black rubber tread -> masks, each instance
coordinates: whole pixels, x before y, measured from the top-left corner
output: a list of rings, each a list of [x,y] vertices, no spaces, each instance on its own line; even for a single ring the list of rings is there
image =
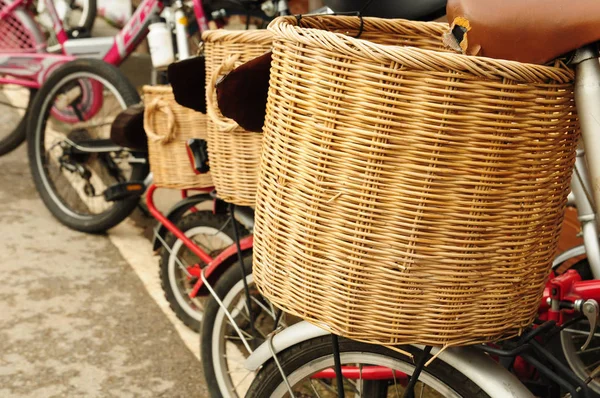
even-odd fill
[[[88,2],[89,13],[87,15],[83,26],[85,30],[91,33],[94,25],[97,14],[97,0],[83,0]]]
[[[106,212],[96,215],[74,217],[66,213],[55,203],[43,182],[41,174],[43,166],[38,163],[36,149],[41,146],[43,129],[37,127],[45,125],[43,118],[46,113],[42,108],[45,100],[55,86],[59,84],[61,80],[74,73],[81,72],[87,72],[102,78],[111,83],[121,96],[127,106],[135,104],[140,102],[140,98],[135,88],[117,68],[100,60],[90,59],[77,59],[63,65],[54,72],[47,80],[35,97],[31,105],[29,118],[27,126],[27,141],[29,164],[37,190],[49,211],[62,223],[71,228],[82,232],[95,233],[104,232],[123,221],[135,208],[139,202],[139,198],[131,198],[117,202]],[[148,165],[136,163],[132,165],[131,181],[143,181],[148,173]]]
[[[309,362],[321,357],[332,354],[331,337],[327,335],[309,340],[293,346],[278,354],[278,359],[285,373],[289,375]],[[427,366],[424,371],[435,377],[464,397],[473,398],[483,398],[489,396],[465,376],[442,361],[437,360]],[[247,392],[246,397],[255,398],[270,398],[275,389],[283,382],[281,375],[272,358],[263,366]],[[408,357],[398,352],[381,346],[363,343],[346,339],[340,337],[339,342],[340,353],[349,352],[364,352],[380,354],[397,359],[412,365],[413,361]],[[402,345],[401,349],[409,352],[417,358],[422,352],[415,347]]]
[[[32,102],[37,90],[30,89],[30,96],[28,104],[27,109],[21,120],[15,129],[11,133],[4,136],[4,138],[0,139],[0,156],[4,155],[11,152],[21,145],[25,141],[26,137],[27,127],[27,118]]]
[[[211,398],[221,398],[223,397],[216,379],[216,374],[212,358],[212,348],[216,346],[213,342],[212,336],[215,321],[220,308],[219,304],[213,297],[209,297],[205,306],[205,310],[200,335],[200,345],[201,361],[209,393]],[[243,276],[239,263],[235,263],[220,277],[218,281],[213,287],[219,298],[223,299],[228,293],[238,282],[242,280]],[[252,254],[244,256],[244,264],[246,275],[252,274]]]

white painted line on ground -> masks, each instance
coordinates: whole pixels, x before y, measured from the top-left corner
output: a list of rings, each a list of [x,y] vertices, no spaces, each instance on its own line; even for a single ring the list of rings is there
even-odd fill
[[[185,344],[196,357],[199,358],[199,335],[186,327],[176,316],[170,308],[166,300],[160,283],[158,265],[158,257],[153,254],[151,244],[143,235],[142,229],[137,227],[131,220],[127,219],[107,233],[111,241],[118,249],[123,257],[130,265],[141,280],[148,293],[166,315]]]

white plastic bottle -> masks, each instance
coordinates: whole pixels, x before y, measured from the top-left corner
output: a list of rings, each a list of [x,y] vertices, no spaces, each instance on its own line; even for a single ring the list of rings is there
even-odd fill
[[[163,69],[175,61],[172,38],[172,34],[163,20],[149,24],[149,33],[147,37],[153,66],[157,69]]]

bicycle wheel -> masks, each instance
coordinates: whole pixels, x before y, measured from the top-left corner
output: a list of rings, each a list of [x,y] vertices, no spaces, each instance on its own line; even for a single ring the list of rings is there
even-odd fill
[[[26,115],[31,102],[35,95],[36,90],[30,89],[16,85],[9,84],[0,86],[0,127],[0,156],[8,153],[20,146],[26,140],[26,129],[27,119]]]
[[[548,345],[557,358],[568,365],[579,378],[586,380],[591,374],[595,370],[600,366],[600,357],[598,353],[600,350],[600,330],[596,331],[590,344],[584,352],[580,349],[587,339],[590,331],[590,323],[586,320],[582,320],[563,330],[560,334],[560,341],[553,341]],[[570,268],[577,270],[584,280],[591,280],[593,277],[587,259],[583,259]],[[588,385],[592,391],[589,397],[600,398],[600,375],[596,375]]]
[[[116,146],[110,139],[110,127],[114,119],[122,110],[140,101],[139,96],[134,88],[116,68],[99,60],[79,59],[63,65],[52,74],[37,94],[31,106],[27,132],[29,163],[36,187],[43,201],[52,214],[64,225],[83,232],[102,232],[116,225],[129,215],[137,205],[138,197],[107,203],[102,194],[106,188],[119,182],[144,180],[148,172],[146,161],[127,149]],[[65,122],[71,114],[76,114],[79,121],[74,123]]]
[[[86,31],[91,33],[97,14],[97,0],[70,0],[70,12],[65,17],[63,21],[65,25],[65,29],[83,27]]]
[[[185,246],[181,240],[176,238],[173,234],[169,233],[165,240],[168,250],[163,245],[159,262],[161,283],[165,296],[171,308],[179,319],[187,326],[195,331],[199,331],[203,316],[206,297],[199,296],[191,298],[189,294],[199,278],[199,272],[206,264]],[[189,238],[213,258],[226,248],[235,243],[235,236],[231,218],[226,214],[214,214],[210,211],[198,211],[185,216],[177,223],[177,227]],[[240,234],[244,235],[248,233],[243,227],[238,224]],[[177,259],[181,261],[180,265]]]
[[[355,397],[366,396],[376,398],[391,396],[403,396],[408,377],[412,374],[415,366],[411,358],[400,353],[381,346],[363,343],[341,338],[339,344],[341,362],[342,366],[349,366],[358,370],[355,379],[344,378],[345,397]],[[296,397],[337,397],[336,381],[331,371],[317,375],[317,373],[333,368],[334,362],[330,336],[323,336],[296,345],[278,354],[278,358]],[[414,392],[416,397],[466,397],[471,398],[488,397],[481,389],[459,372],[443,362],[436,360],[425,368],[419,376]],[[256,398],[280,398],[289,396],[287,388],[275,363],[272,359],[264,365],[253,382],[246,396]],[[391,378],[385,383],[381,379],[374,383],[366,378],[373,366],[386,367]],[[412,354],[417,358],[422,352],[413,346],[404,346],[400,348]]]
[[[211,296],[206,302],[203,322],[200,336],[201,360],[209,392],[212,398],[225,398],[244,397],[254,377],[253,373],[244,368],[244,361],[249,356],[249,352],[215,298]],[[214,287],[216,293],[232,316],[236,324],[241,330],[251,348],[257,347],[265,340],[267,335],[274,330],[276,315],[274,308],[260,295],[253,281],[251,264],[252,256],[248,255],[244,260],[246,279],[251,294],[255,336],[253,336],[247,304],[242,271],[238,264],[232,264],[225,274],[220,277]],[[278,324],[285,326],[294,322],[283,318]]]
[[[85,32],[90,33],[94,25],[97,14],[97,0],[60,0],[54,2],[57,17],[61,20],[62,26],[66,32],[83,29]],[[36,9],[38,22],[45,30],[50,37],[48,39],[48,46],[58,45],[55,37],[53,37],[54,28],[54,24],[50,16],[45,3],[43,0],[37,0]]]
[[[590,344],[584,352],[580,348],[584,344],[588,337],[590,329],[590,325],[587,320],[583,320],[563,330],[560,335],[561,345],[562,351],[567,363],[577,376],[584,380],[588,378],[593,371],[600,367],[600,357],[598,353],[600,350],[600,331],[596,331]],[[589,397],[600,397],[600,375],[596,375],[588,385],[593,392]]]

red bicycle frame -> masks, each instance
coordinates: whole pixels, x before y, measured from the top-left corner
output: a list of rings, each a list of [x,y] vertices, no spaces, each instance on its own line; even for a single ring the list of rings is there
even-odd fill
[[[578,300],[586,300],[593,299],[600,303],[600,280],[583,281],[577,271],[570,270],[559,276],[551,276],[544,290],[542,302],[539,310],[541,318],[545,320],[555,320],[559,326],[574,314],[574,310],[565,308],[554,311],[548,303],[554,299],[562,303],[569,303],[573,304]],[[398,371],[393,374],[391,369],[379,366],[366,366],[360,372],[357,367],[342,366],[343,377],[348,379],[379,380],[391,380],[395,378],[402,384],[408,380],[408,375]],[[515,373],[520,377],[529,378],[533,369],[518,356],[514,366]],[[336,379],[335,369],[329,368],[310,376],[314,379]]]
[[[578,300],[586,300],[593,299],[600,303],[600,281],[596,280],[583,281],[577,271],[573,270],[569,270],[563,274],[558,276],[552,276],[548,282],[544,291],[542,302],[539,310],[542,318],[556,321],[560,326],[565,320],[565,315],[570,316],[575,311],[567,308],[554,308],[549,304],[554,300],[559,303],[567,303],[574,304]]]
[[[205,263],[205,275],[208,279],[212,273],[227,260],[237,255],[237,248],[235,243],[225,249],[215,257],[213,258],[190,239],[170,220],[156,208],[153,200],[153,196],[158,186],[153,184],[148,189],[146,199],[148,209],[154,218],[163,225],[174,235],[191,251],[201,260]],[[192,298],[196,297],[204,284],[200,276],[201,268],[196,264],[187,268],[188,272],[197,279],[193,289],[188,295]],[[244,238],[240,239],[240,246],[242,251],[250,249],[253,245],[253,237],[249,236]]]
[[[189,238],[171,221],[162,213],[156,208],[153,197],[158,187],[153,184],[147,189],[146,200],[148,209],[154,218],[163,225],[174,235],[191,251],[201,260],[206,264],[204,274],[207,279],[222,265],[233,256],[237,256],[237,248],[235,243],[225,249],[215,257],[213,258]],[[408,380],[407,376],[404,372],[394,371],[386,367],[378,366],[367,366],[362,369],[356,367],[346,366],[343,369],[344,377],[350,379],[375,380],[391,380],[395,378],[402,383]],[[200,277],[201,269],[198,264],[190,266],[186,270],[197,280],[189,295],[192,299],[197,296],[204,283]],[[333,379],[336,377],[334,369],[326,369],[312,376],[312,378],[325,379]],[[253,247],[253,235],[240,239],[240,245],[242,252]],[[187,198],[187,190],[182,190],[182,196]]]

